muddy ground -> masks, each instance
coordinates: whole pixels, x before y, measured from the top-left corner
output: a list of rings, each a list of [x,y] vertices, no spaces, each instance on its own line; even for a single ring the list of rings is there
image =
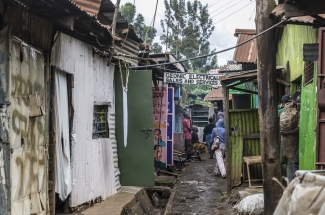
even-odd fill
[[[215,159],[209,159],[208,154],[204,154],[202,161],[198,161],[194,163],[189,163],[183,170],[177,183],[174,198],[173,196],[171,207],[168,214],[171,215],[199,215],[232,214],[233,203],[236,202],[236,194],[235,197],[235,201],[232,201],[233,196],[229,197],[225,194],[227,190],[226,185],[226,179],[224,179],[219,176],[214,176],[213,173],[216,161]]]

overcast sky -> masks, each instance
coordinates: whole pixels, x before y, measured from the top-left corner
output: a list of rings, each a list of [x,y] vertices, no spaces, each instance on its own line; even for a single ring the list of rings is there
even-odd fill
[[[215,48],[218,50],[222,50],[232,46],[236,45],[237,38],[233,36],[236,28],[243,29],[255,29],[255,21],[254,23],[255,15],[255,0],[200,0],[203,5],[209,4],[209,8],[210,16],[213,20],[215,27],[214,33],[210,38],[211,49]],[[156,0],[121,0],[121,5],[122,5],[128,2],[135,3],[137,11],[137,13],[141,13],[144,16],[146,25],[150,25],[155,12]],[[158,8],[155,22],[155,26],[157,29],[157,42],[159,39],[159,35],[163,33],[160,24],[160,20],[164,18],[164,0],[158,0]],[[218,61],[219,65],[225,65],[227,62],[227,60],[232,60],[233,56],[233,50],[218,54]],[[113,0],[114,4],[117,0]]]

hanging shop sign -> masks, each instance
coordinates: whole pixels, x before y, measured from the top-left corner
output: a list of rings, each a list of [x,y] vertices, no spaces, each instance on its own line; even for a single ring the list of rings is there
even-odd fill
[[[173,73],[165,72],[164,75],[164,83],[169,84],[169,83],[184,84],[193,84],[212,85],[221,87],[221,84],[219,78],[220,75],[213,74],[203,74],[183,73]]]

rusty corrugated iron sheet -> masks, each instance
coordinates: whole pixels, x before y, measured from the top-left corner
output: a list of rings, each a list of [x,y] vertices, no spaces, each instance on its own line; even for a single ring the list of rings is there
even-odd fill
[[[11,54],[11,105],[9,106],[10,112],[10,134],[10,145],[11,149],[10,162],[11,194],[11,210],[16,214],[40,214],[49,212],[47,196],[48,191],[47,168],[48,164],[47,159],[47,135],[48,121],[44,115],[36,117],[31,117],[30,112],[33,106],[40,108],[41,105],[44,108],[48,106],[48,101],[45,93],[47,88],[45,62],[48,62],[48,57],[45,57],[43,52],[37,50],[17,38],[12,39]],[[40,106],[32,102],[29,98],[32,94],[37,94],[40,99]]]
[[[315,20],[316,19],[310,16],[300,16],[298,17],[292,17],[290,18],[285,22],[290,23],[298,23],[313,24]],[[270,15],[272,15],[276,17],[282,17],[282,19],[285,18],[285,4],[278,4],[273,10]],[[318,14],[320,17],[325,18],[325,14]]]
[[[255,63],[257,59],[257,48],[256,39],[253,40],[247,43],[236,48],[234,54],[233,60],[234,60],[239,63]],[[237,37],[238,35],[237,45],[247,40],[252,38],[256,33],[257,32],[253,29],[236,29],[235,34]]]
[[[204,99],[205,102],[209,102],[214,101],[223,100],[222,90],[221,86],[220,88],[212,89],[212,91],[207,94]],[[232,99],[232,95],[230,93],[229,98],[230,101]]]
[[[97,17],[101,4],[101,1],[103,0],[69,0],[72,4],[76,5],[80,10],[87,12],[90,16],[94,16]]]
[[[53,24],[48,21],[38,17],[32,14],[25,10],[22,10],[12,5],[8,4],[7,9],[5,15],[5,22],[11,24],[12,28],[12,34],[18,37],[33,46],[43,50],[49,50],[51,46]]]

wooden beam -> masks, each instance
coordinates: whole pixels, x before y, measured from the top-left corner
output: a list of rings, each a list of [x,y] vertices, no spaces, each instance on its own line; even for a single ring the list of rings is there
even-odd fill
[[[152,51],[151,50],[151,45],[149,44],[140,44],[140,50]]]
[[[254,76],[254,78],[246,79],[243,80],[237,83],[230,85],[227,86],[229,87],[234,87],[240,85],[240,84],[249,82],[257,78],[255,78]]]
[[[117,33],[120,34],[121,34],[125,35],[129,33],[129,28],[126,28],[122,29],[117,29]]]
[[[231,164],[231,143],[229,137],[229,126],[229,92],[227,88],[227,83],[223,81],[221,82],[222,88],[223,105],[224,115],[224,123],[225,131],[225,135],[226,155],[226,162],[225,160],[227,179],[227,193],[230,194],[232,189],[232,185]]]
[[[114,52],[115,38],[116,25],[118,12],[120,3],[120,0],[117,0],[115,7],[115,10],[113,18],[112,27],[112,32],[111,32],[113,40],[112,41],[112,47],[111,52],[107,65],[110,65],[111,63],[112,57]]]
[[[277,82],[278,82],[286,86],[286,87],[290,87],[290,83],[281,79],[277,78]]]
[[[282,180],[280,156],[279,133],[279,125],[277,111],[277,106],[278,102],[277,97],[277,84],[276,61],[276,57],[275,30],[273,29],[257,38],[257,45],[258,55],[257,62],[258,70],[257,74],[258,86],[259,110],[260,128],[260,140],[262,160],[263,184],[264,202],[266,203],[264,206],[264,215],[272,215],[282,195],[283,191],[281,187],[272,180],[273,177],[277,178],[280,182]],[[273,24],[269,19],[268,14],[270,14],[274,7],[274,0],[260,0],[256,2],[256,27],[257,33],[260,33],[271,27]]]
[[[289,61],[287,61],[286,66],[286,71],[284,72],[286,72],[285,76],[286,82],[290,82],[290,65]],[[286,87],[285,89],[285,93],[288,94],[290,93],[290,87]]]

